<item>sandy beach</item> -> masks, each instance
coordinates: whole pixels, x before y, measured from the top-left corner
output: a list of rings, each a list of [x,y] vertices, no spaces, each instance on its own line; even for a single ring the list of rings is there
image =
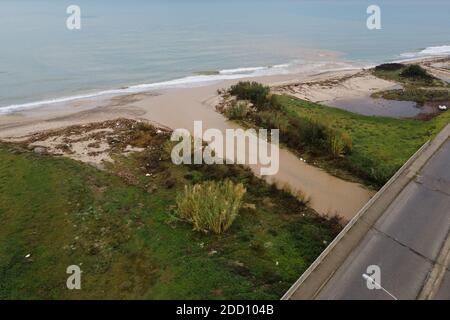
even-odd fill
[[[216,106],[221,99],[216,90],[228,87],[239,80],[214,82],[200,87],[158,90],[119,96],[80,100],[62,104],[54,104],[24,111],[0,115],[0,139],[13,142],[36,132],[70,126],[116,119],[120,117],[137,120],[147,121],[160,126],[173,129],[182,128],[192,131],[194,120],[203,120],[203,129],[212,128],[222,130],[239,127],[234,123],[229,121],[216,111]],[[282,149],[280,153],[280,169],[277,175],[266,177],[267,181],[281,185],[287,184],[293,189],[302,191],[311,198],[310,206],[322,215],[337,214],[347,220],[354,216],[357,212],[370,198],[375,193],[356,183],[345,181],[301,160],[288,150]],[[270,76],[246,79],[260,82],[271,86],[274,92],[291,94],[307,100],[325,102],[350,98],[368,98],[374,91],[396,88],[396,84],[375,77],[360,69],[322,72],[318,74],[308,73]],[[250,166],[257,175],[259,173],[258,166]]]

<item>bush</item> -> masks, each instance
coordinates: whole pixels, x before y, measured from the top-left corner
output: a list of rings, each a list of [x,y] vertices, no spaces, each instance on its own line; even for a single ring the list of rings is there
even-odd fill
[[[351,152],[352,148],[352,140],[350,136],[345,132],[341,132],[337,130],[333,129],[328,129],[328,151],[331,156],[335,158],[342,156]]]
[[[411,65],[406,68],[400,74],[401,77],[417,79],[424,80],[433,80],[434,78],[430,75],[429,75],[425,69],[418,65]]]
[[[350,153],[352,149],[352,140],[348,133],[332,128],[329,124],[315,120],[306,118],[294,118],[289,121],[290,125],[290,130],[286,134],[287,144],[295,148],[299,148],[306,147],[313,151],[321,151],[333,157],[338,157]]]
[[[246,191],[245,187],[241,184],[235,184],[228,179],[220,182],[208,181],[192,186],[185,186],[185,191],[177,195],[177,214],[182,218],[193,224],[194,230],[206,232],[211,231],[220,234],[229,229],[236,217],[242,204],[242,199]]]
[[[262,106],[260,107],[265,110],[277,111],[281,111],[283,108],[283,106],[279,99],[277,95],[273,95],[269,94],[267,97],[266,103]]]
[[[233,120],[244,119],[247,115],[249,112],[249,107],[247,102],[243,101],[240,101],[233,104],[228,108],[225,110],[225,114],[228,119]]]
[[[263,107],[267,102],[267,97],[270,91],[270,88],[259,83],[255,82],[239,82],[238,84],[234,85],[230,88],[230,94],[236,96],[240,100],[248,100],[254,104],[258,108]]]
[[[302,141],[307,145],[313,148],[319,149],[326,145],[327,137],[327,126],[319,121],[313,119],[303,118],[297,124],[300,136],[300,141]]]
[[[253,119],[257,122],[258,126],[265,128],[275,129],[279,129],[281,133],[282,132],[286,132],[287,131],[289,126],[289,122],[288,120],[283,113],[278,112],[262,111],[258,113],[253,115]]]
[[[375,67],[375,70],[378,71],[396,71],[401,69],[405,67],[405,65],[400,63],[385,63],[387,64],[382,64]]]
[[[265,111],[255,113],[252,117],[258,126],[268,128],[275,128],[280,130],[280,138],[289,146],[295,149],[300,150],[304,149],[321,154],[325,154],[334,158],[348,154],[352,151],[352,140],[350,136],[347,132],[338,130],[331,127],[328,123],[308,118],[299,117],[291,118],[283,112],[273,111],[275,112]]]

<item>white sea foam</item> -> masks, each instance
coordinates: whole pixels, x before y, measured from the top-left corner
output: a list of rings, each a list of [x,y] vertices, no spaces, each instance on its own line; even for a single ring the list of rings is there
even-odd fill
[[[206,85],[214,82],[226,80],[232,80],[244,78],[271,75],[290,73],[289,68],[290,64],[281,64],[279,65],[264,67],[251,67],[231,69],[225,69],[218,72],[218,74],[206,75],[195,75],[167,81],[145,84],[139,84],[120,89],[105,90],[87,94],[83,94],[39,101],[27,103],[11,105],[0,108],[0,114],[10,113],[49,105],[65,103],[78,100],[94,98],[104,96],[109,96],[142,92],[150,90],[160,89],[181,88],[186,88]]]
[[[435,46],[426,48],[422,50],[416,52],[412,52],[404,53],[400,55],[403,58],[409,59],[420,58],[428,57],[441,56],[450,55],[450,45],[444,45],[442,46]]]
[[[303,61],[295,61],[288,64],[282,64],[265,67],[248,67],[232,69],[225,69],[220,71],[216,74],[206,75],[194,75],[172,80],[160,82],[144,84],[140,84],[118,89],[105,90],[92,93],[76,95],[20,104],[11,105],[0,108],[0,114],[12,113],[19,111],[57,104],[62,104],[78,100],[89,99],[105,96],[113,96],[143,92],[151,90],[158,90],[176,88],[185,88],[196,87],[210,84],[218,81],[242,79],[252,77],[275,75],[303,72],[322,72],[329,71],[350,70],[358,67],[348,63],[328,62],[312,62],[306,63]]]

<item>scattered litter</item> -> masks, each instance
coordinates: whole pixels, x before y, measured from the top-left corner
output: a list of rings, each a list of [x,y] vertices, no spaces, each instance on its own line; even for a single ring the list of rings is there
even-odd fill
[[[30,252],[29,254],[26,255],[25,258],[30,258],[31,256]]]
[[[269,242],[264,243],[264,248],[271,248],[273,244],[271,244],[273,243],[269,241]]]
[[[38,146],[34,148],[33,151],[34,153],[41,154],[45,154],[47,151],[48,150],[44,147],[40,147]]]
[[[230,261],[227,263],[231,266],[241,268],[245,267],[244,263],[241,262],[237,260],[233,260],[235,261]]]
[[[447,106],[443,105],[439,105],[438,109],[439,107],[439,110],[444,111],[448,110],[447,109]]]
[[[27,136],[23,143],[27,144],[28,148],[36,153],[63,156],[87,163],[101,169],[105,169],[105,163],[113,163],[114,159],[113,155],[121,155],[128,156],[132,153],[145,151],[146,149],[154,147],[153,144],[157,145],[160,140],[170,133],[169,129],[158,128],[148,123],[148,127],[154,130],[146,131],[143,137],[136,138],[134,134],[138,132],[142,133],[137,121],[126,119],[118,119],[79,126],[75,125],[61,129],[41,131]],[[152,139],[158,136],[158,139]]]
[[[243,206],[244,209],[247,209],[256,210],[256,205],[252,203],[245,203]]]

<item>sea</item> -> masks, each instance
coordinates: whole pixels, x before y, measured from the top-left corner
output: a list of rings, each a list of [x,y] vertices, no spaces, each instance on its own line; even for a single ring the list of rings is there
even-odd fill
[[[331,68],[342,69],[374,65],[385,62],[441,55],[450,55],[450,0],[444,0],[173,0],[0,0],[0,113],[14,112],[47,104],[97,96],[166,88],[196,86],[226,79],[237,79],[263,75],[282,74],[306,70],[319,72]],[[379,9],[380,29],[368,29],[367,20],[375,13],[367,8],[375,4]],[[73,28],[75,20],[80,22],[79,28]],[[79,9],[79,15],[70,9],[74,7]]]

